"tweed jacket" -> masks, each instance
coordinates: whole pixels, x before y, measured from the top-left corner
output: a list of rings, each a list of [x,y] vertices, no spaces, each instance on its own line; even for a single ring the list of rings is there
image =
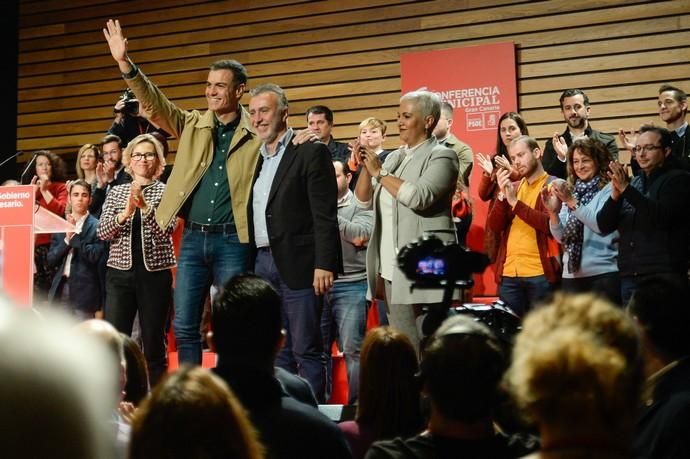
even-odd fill
[[[451,199],[455,190],[458,172],[458,157],[454,151],[440,144],[432,137],[418,148],[407,163],[402,165],[405,155],[404,149],[395,150],[388,155],[383,165],[390,173],[414,187],[415,191],[413,201],[405,205],[395,198],[393,202],[393,245],[396,253],[407,244],[426,233],[434,234],[443,241],[450,242],[456,241],[455,229],[451,214]],[[376,290],[376,284],[381,262],[379,255],[381,239],[381,225],[378,204],[383,185],[377,184],[373,192],[373,199],[368,203],[357,203],[374,209],[374,226],[367,252],[367,276],[370,297]],[[420,304],[441,302],[443,294],[442,290],[427,290],[417,289],[410,293],[411,282],[397,265],[393,271],[391,304]]]
[[[117,221],[117,215],[124,211],[130,193],[131,183],[126,183],[115,187],[108,193],[97,229],[97,234],[99,238],[110,241],[110,247],[107,266],[113,268],[121,270],[129,270],[133,267],[132,252],[132,218],[127,219],[121,226]],[[141,239],[143,243],[144,264],[147,271],[157,271],[171,268],[175,266],[172,237],[175,226],[174,219],[163,231],[156,222],[157,209],[166,187],[163,183],[157,181],[142,191],[149,208],[148,213],[141,215]],[[135,212],[142,212],[139,208]]]
[[[134,78],[125,80],[137,97],[143,110],[153,122],[179,139],[178,147],[173,170],[167,182],[167,187],[156,213],[156,219],[161,229],[165,231],[172,223],[177,215],[186,216],[185,203],[191,203],[190,197],[213,161],[214,147],[214,113],[210,111],[202,113],[197,110],[185,111],[176,106],[139,70]],[[259,156],[259,149],[261,142],[252,128],[247,111],[240,105],[239,110],[240,120],[232,139],[227,153],[226,168],[232,201],[232,213],[240,242],[249,243],[249,228],[247,212],[250,196],[253,176]]]

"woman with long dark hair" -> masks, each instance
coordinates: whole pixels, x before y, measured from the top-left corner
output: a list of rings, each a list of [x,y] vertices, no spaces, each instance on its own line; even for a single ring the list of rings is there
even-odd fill
[[[499,168],[512,169],[511,162],[508,153],[508,146],[512,140],[523,135],[529,135],[528,127],[521,115],[515,112],[504,112],[500,118],[498,124],[495,154],[491,156],[477,153],[477,162],[482,167],[483,171],[478,189],[478,196],[484,201],[489,201],[488,215],[493,207],[497,195],[499,191],[497,184],[496,173]],[[495,261],[498,249],[500,236],[492,231],[487,226],[485,230],[484,248],[492,263]],[[517,180],[519,175],[515,173],[511,178]]]
[[[360,362],[359,398],[355,420],[343,422],[339,425],[350,445],[354,459],[363,458],[368,449],[374,441],[400,437],[407,438],[420,432],[424,428],[423,418],[420,410],[419,389],[415,375],[419,371],[415,350],[407,336],[390,327],[379,327],[370,330],[366,336],[361,349]]]

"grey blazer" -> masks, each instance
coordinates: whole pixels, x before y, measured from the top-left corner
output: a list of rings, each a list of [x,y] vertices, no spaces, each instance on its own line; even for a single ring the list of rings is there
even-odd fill
[[[451,149],[441,145],[432,137],[419,147],[405,165],[401,166],[406,153],[401,148],[388,154],[383,166],[393,175],[413,186],[411,196],[406,206],[395,198],[393,202],[393,242],[396,253],[409,242],[418,238],[424,233],[433,233],[443,241],[456,241],[455,229],[451,214],[451,201],[455,188],[459,167],[457,154]],[[411,283],[396,265],[393,275],[390,304],[417,304],[442,302],[442,290],[417,290],[410,292]],[[374,227],[367,251],[367,275],[370,298],[376,290],[376,280],[380,270],[379,252],[381,235],[380,215],[378,210],[379,198],[383,187],[376,183],[370,204],[374,209]]]

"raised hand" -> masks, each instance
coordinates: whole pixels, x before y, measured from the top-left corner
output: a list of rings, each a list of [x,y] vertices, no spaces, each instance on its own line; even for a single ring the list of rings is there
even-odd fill
[[[568,147],[566,142],[564,138],[557,133],[554,133],[552,140],[552,144],[556,152],[558,157],[561,161],[565,161],[567,157]]]
[[[627,133],[620,127],[618,134],[620,142],[631,152],[635,146],[638,135],[638,130],[632,129]]]
[[[609,171],[606,173],[611,180],[612,188],[611,199],[618,200],[629,184],[629,178],[627,172],[622,164],[614,161],[609,163]]]
[[[481,152],[476,153],[476,158],[479,165],[480,165],[487,175],[491,175],[493,171],[494,167],[490,156],[482,154]]]
[[[128,62],[127,49],[127,40],[124,36],[119,21],[111,19],[107,21],[106,26],[103,30],[104,35],[110,49],[111,54],[115,61],[119,63],[124,62]]]

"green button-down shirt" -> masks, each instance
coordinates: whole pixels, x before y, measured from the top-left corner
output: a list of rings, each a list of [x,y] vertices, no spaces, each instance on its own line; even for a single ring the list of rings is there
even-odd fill
[[[226,168],[227,155],[231,141],[240,119],[239,115],[236,120],[226,125],[215,118],[214,126],[214,154],[212,163],[202,178],[194,194],[189,214],[189,220],[202,224],[217,224],[234,223],[232,211],[231,196]]]

